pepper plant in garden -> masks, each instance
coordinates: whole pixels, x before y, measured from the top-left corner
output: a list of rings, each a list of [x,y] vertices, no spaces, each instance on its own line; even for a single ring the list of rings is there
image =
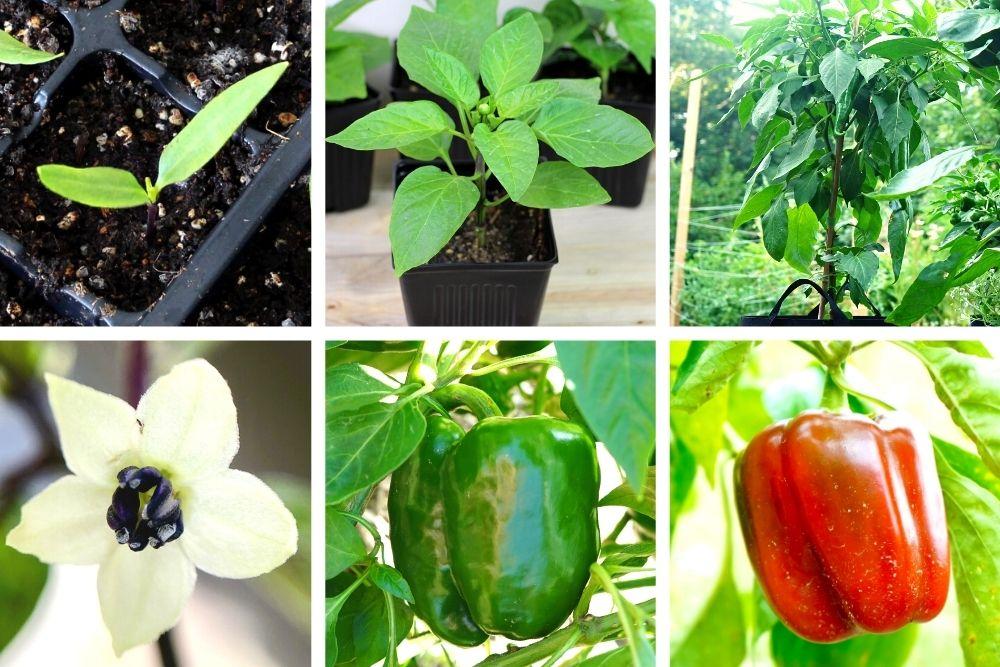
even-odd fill
[[[352,14],[373,0],[344,0],[326,9],[326,52],[325,56],[326,88],[326,101],[330,103],[342,102],[352,99],[363,99],[368,96],[366,74],[389,61],[391,57],[391,47],[388,39],[370,34],[338,30],[339,26]]]
[[[39,178],[44,186],[59,196],[91,207],[112,209],[145,206],[147,210],[147,238],[152,241],[155,222],[158,216],[158,199],[164,188],[184,181],[207,164],[228,141],[273,87],[287,68],[289,63],[278,63],[248,76],[216,96],[165,146],[159,160],[158,174],[155,183],[146,175],[144,187],[133,173],[112,167],[94,167],[78,168],[60,164],[40,165],[37,170]]]
[[[482,646],[490,636],[519,642],[519,650],[489,657],[490,664],[529,664],[571,657],[615,660],[643,666],[655,664],[653,570],[648,560],[655,557],[654,346],[644,342],[486,342],[360,343],[341,341],[327,347],[327,601],[327,665],[397,664],[396,649],[417,621],[439,640],[426,656],[445,654],[464,665],[459,649]],[[601,515],[620,518],[611,530],[598,531]],[[612,472],[622,483],[611,482],[601,497],[601,477]],[[617,465],[597,465],[601,446]],[[388,542],[377,524],[388,520]]]
[[[354,150],[397,149],[406,156],[422,161],[442,160],[444,168],[432,164],[415,169],[400,184],[393,203],[390,225],[390,239],[397,276],[432,259],[448,242],[469,218],[481,241],[488,225],[503,225],[503,220],[489,212],[510,199],[523,207],[544,209],[577,207],[608,202],[610,196],[584,168],[620,166],[632,162],[654,148],[649,131],[630,114],[600,104],[600,80],[534,80],[542,61],[544,41],[536,19],[525,13],[481,39],[467,24],[414,6],[397,42],[397,57],[411,80],[452,102],[459,116],[459,129],[442,108],[432,101],[396,102],[367,115],[327,140]],[[476,164],[471,174],[459,173],[448,154],[455,137],[465,141]],[[551,147],[562,160],[539,162],[539,141]],[[495,178],[501,190],[493,192],[490,183]],[[483,97],[480,80],[488,94]]]
[[[671,349],[671,524],[676,526],[671,547],[675,582],[686,578],[708,545],[723,543],[721,569],[714,591],[690,606],[672,592],[673,602],[698,613],[675,613],[671,665],[741,665],[750,647],[758,664],[795,665],[906,665],[911,651],[928,663],[986,665],[1000,661],[1000,602],[993,594],[1000,565],[1000,364],[980,342],[692,342],[675,342]],[[733,539],[737,521],[742,529],[742,546]],[[950,582],[954,582],[954,602],[948,602]]]
[[[874,0],[786,0],[773,17],[752,21],[741,44],[732,47],[742,69],[732,94],[733,110],[744,127],[753,126],[758,134],[744,201],[734,221],[737,226],[760,218],[763,243],[771,257],[807,274],[822,273],[823,287],[832,294],[849,293],[853,302],[874,309],[866,293],[879,269],[879,255],[888,251],[894,278],[899,279],[908,234],[915,214],[911,197],[968,162],[976,153],[976,146],[932,147],[921,125],[927,106],[939,100],[962,108],[962,85],[996,81],[996,74],[972,66],[945,15],[939,16],[932,2],[917,6],[906,16]],[[908,325],[927,311],[920,302],[974,278],[993,257],[973,262],[974,251],[963,245],[950,255],[947,265],[929,268],[888,321]],[[708,36],[717,44],[729,43],[723,36]]]

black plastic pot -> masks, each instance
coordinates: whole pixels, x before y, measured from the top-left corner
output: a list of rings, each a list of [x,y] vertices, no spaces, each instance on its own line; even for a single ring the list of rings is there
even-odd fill
[[[542,232],[551,251],[551,258],[543,261],[497,263],[454,263],[426,264],[407,271],[399,278],[408,324],[415,326],[534,326],[538,324],[551,270],[559,261],[550,213],[546,210]],[[412,171],[425,164],[414,160],[400,160],[395,167],[395,188]],[[472,173],[473,167],[471,161],[454,165],[460,173]]]
[[[973,319],[971,320],[970,321],[970,326],[977,327],[985,327],[987,326],[984,320]]]
[[[772,326],[782,327],[789,326],[807,326],[828,327],[851,326],[861,327],[882,326],[890,326],[882,316],[862,316],[848,317],[824,289],[811,280],[803,278],[792,283],[780,297],[768,316],[745,316],[741,318],[740,325],[749,327]],[[803,286],[811,286],[829,306],[831,319],[819,320],[819,304],[809,314],[802,316],[781,316],[780,311],[784,302],[794,291]]]
[[[187,265],[172,281],[158,300],[144,311],[134,312],[121,310],[78,285],[54,285],[41,263],[32,258],[18,240],[0,230],[0,263],[35,289],[58,314],[84,325],[135,325],[178,326],[184,322],[253,236],[290,185],[309,166],[311,111],[307,110],[288,133],[288,140],[277,146],[235,203],[206,237]],[[58,9],[70,25],[73,33],[72,47],[50,78],[40,87],[35,99],[37,109],[30,123],[12,135],[0,138],[0,156],[27,138],[40,126],[43,114],[61,89],[70,83],[74,74],[84,61],[101,52],[113,52],[122,58],[157,92],[172,99],[187,115],[194,115],[204,105],[190,93],[188,87],[168,72],[164,66],[129,43],[120,29],[119,15],[129,0],[113,0],[93,9],[70,9],[57,0],[42,0]],[[246,127],[238,137],[256,155],[280,141],[272,135]]]
[[[632,163],[618,167],[604,168],[591,168],[587,170],[594,176],[612,198],[608,205],[634,208],[640,206],[643,200],[649,170],[654,153],[650,152]],[[636,118],[655,136],[655,124],[656,108],[654,103],[609,99],[602,99],[600,103],[628,113]],[[587,64],[580,60],[571,50],[563,49],[555,58],[553,62],[542,67],[538,78],[566,78],[566,68],[590,68]],[[642,71],[641,80],[648,81],[648,85],[655,96],[655,62],[653,74],[649,75]],[[548,145],[541,144],[541,154],[548,159],[560,159]]]
[[[374,157],[374,151],[357,151],[326,142],[326,212],[343,212],[362,207],[369,202],[372,184]],[[331,136],[345,129],[352,123],[379,108],[380,102],[376,92],[369,88],[367,98],[363,100],[352,100],[342,103],[326,103],[326,136]]]
[[[414,83],[400,64],[396,52],[394,44],[392,65],[390,77],[390,94],[393,102],[408,102],[425,100],[437,103],[451,118],[458,130],[462,127],[458,112],[454,105],[446,99],[431,92],[419,84]],[[463,161],[472,159],[467,144],[462,140],[453,140],[449,153],[452,161]]]

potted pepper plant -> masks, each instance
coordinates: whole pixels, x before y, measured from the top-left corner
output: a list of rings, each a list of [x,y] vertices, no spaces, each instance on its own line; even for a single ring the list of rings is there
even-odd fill
[[[543,56],[544,40],[535,20],[526,14],[506,24],[481,41],[457,24],[432,22],[433,13],[414,6],[403,32],[424,34],[421,40],[414,39],[400,56],[411,78],[449,101],[459,117],[459,125],[434,101],[395,102],[355,122],[327,140],[355,150],[396,149],[422,163],[437,159],[438,164],[402,163],[397,167],[397,187],[390,223],[390,239],[396,275],[400,277],[409,323],[427,325],[536,325],[548,277],[557,257],[549,210],[607,203],[609,195],[585,168],[627,165],[653,149],[651,133],[631,115],[600,103],[600,80],[534,80]],[[455,164],[448,151],[455,136],[464,142],[474,160]],[[547,144],[562,159],[539,161],[539,143]],[[481,96],[479,79],[489,94]]]
[[[327,24],[325,62],[326,84],[326,134],[335,134],[380,106],[378,94],[367,85],[366,74],[390,60],[390,45],[387,39],[364,33],[350,32],[336,29],[352,14],[372,0],[344,0],[327,9]],[[365,206],[369,200],[372,180],[373,153],[353,150],[327,143],[326,153],[327,163],[326,211],[342,212]]]
[[[842,3],[826,0],[797,0],[783,4],[774,17],[752,20],[741,44],[732,48],[743,69],[732,92],[733,110],[744,127],[752,126],[757,132],[755,151],[743,203],[735,218],[736,227],[760,219],[762,241],[770,256],[821,282],[822,303],[810,315],[777,319],[777,315],[743,318],[743,325],[793,324],[834,325],[908,324],[915,320],[904,302],[884,321],[866,294],[880,268],[879,255],[888,249],[894,278],[898,280],[914,211],[911,197],[973,159],[976,147],[963,146],[946,149],[931,145],[921,126],[927,105],[939,99],[962,108],[961,81],[977,82],[960,49],[937,33],[936,10],[928,4],[906,17],[875,2],[851,3],[851,12]],[[846,292],[855,305],[867,307],[873,316],[848,318],[836,307]],[[969,257],[957,256],[945,274],[951,276]]]
[[[613,3],[599,0],[551,0],[537,16],[552,27],[546,46],[546,63],[541,72],[542,77],[601,78],[602,104],[609,105],[633,115],[643,123],[652,134],[655,130],[655,8],[651,0],[625,0]],[[590,169],[592,173],[611,196],[610,205],[633,207],[641,205],[652,155],[648,154],[633,163],[619,167]],[[527,10],[512,10],[508,16]]]

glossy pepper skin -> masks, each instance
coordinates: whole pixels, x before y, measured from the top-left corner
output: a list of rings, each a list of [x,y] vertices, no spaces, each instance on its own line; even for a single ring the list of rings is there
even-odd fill
[[[861,416],[808,410],[789,421],[773,425],[756,436],[739,456],[734,473],[737,505],[747,551],[764,592],[774,611],[793,632],[813,642],[839,642],[863,631],[879,633],[892,632],[913,621],[924,622],[936,616],[945,604],[949,585],[950,556],[942,493],[936,472],[932,445],[925,430],[898,414],[881,416],[877,422]]]
[[[518,418],[489,417],[477,423],[447,458],[443,485],[446,516],[446,534],[453,565],[452,574],[478,625],[488,632],[519,640],[543,637],[559,627],[574,609],[588,580],[590,566],[597,560],[599,545],[596,508],[599,488],[599,472],[594,443],[577,424],[542,416]]]
[[[458,590],[451,574],[451,565],[444,532],[444,508],[441,487],[443,462],[448,452],[457,445],[465,434],[464,430],[452,420],[441,416],[433,416],[428,419],[424,439],[411,457],[392,474],[388,503],[394,564],[408,582],[414,597],[415,613],[425,621],[435,635],[458,646],[477,646],[488,637],[473,621],[468,606]]]

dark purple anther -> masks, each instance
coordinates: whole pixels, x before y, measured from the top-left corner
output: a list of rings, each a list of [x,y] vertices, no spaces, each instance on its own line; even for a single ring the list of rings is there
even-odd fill
[[[174,496],[172,484],[157,468],[129,466],[118,472],[119,488],[115,490],[107,515],[108,526],[115,532],[116,540],[121,544],[127,544],[132,551],[141,551],[148,546],[158,548],[180,537],[183,531],[182,513],[179,500]]]
[[[160,484],[164,479],[159,470],[154,467],[146,467],[140,468],[133,466],[122,469],[118,474],[119,487],[123,488],[128,487],[141,493],[147,492]]]

